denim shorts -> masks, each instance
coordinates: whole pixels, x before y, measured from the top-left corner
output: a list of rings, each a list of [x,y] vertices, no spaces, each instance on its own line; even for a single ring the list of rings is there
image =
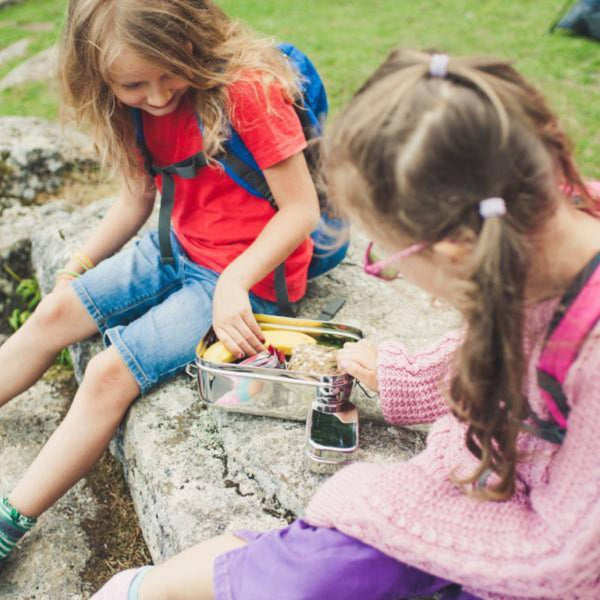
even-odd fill
[[[172,232],[171,237],[175,264],[165,265],[161,263],[157,231],[151,231],[129,248],[100,263],[70,284],[98,326],[106,346],[113,344],[139,385],[142,394],[146,393],[155,385],[177,374],[189,363],[194,361],[196,347],[212,323],[212,301],[219,273],[194,263],[187,255]],[[250,294],[251,307],[255,313],[274,314],[279,310],[277,304]]]

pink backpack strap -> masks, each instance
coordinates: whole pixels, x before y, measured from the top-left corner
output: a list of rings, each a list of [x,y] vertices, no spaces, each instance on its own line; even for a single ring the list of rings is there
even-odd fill
[[[538,383],[541,389],[542,396],[554,421],[562,431],[566,432],[568,425],[569,406],[563,388],[569,369],[576,359],[583,342],[600,318],[600,253],[598,253],[577,276],[563,296],[550,324],[543,350],[537,366]]]

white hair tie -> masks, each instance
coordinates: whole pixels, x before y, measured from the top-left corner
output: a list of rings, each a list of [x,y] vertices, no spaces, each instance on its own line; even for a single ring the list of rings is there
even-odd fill
[[[497,197],[487,198],[479,202],[479,212],[482,218],[485,219],[502,216],[506,214],[506,206],[505,202],[503,198]]]
[[[442,78],[446,77],[449,58],[448,54],[432,54],[429,69],[429,73],[431,77],[435,77]]]

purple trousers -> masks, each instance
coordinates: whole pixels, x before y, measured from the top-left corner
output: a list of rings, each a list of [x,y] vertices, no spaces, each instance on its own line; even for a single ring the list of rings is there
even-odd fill
[[[266,532],[239,531],[235,533],[249,544],[219,556],[215,562],[214,573],[214,591],[216,600],[400,600],[440,593],[442,600],[480,600],[464,591],[461,586],[409,566],[388,556],[356,539],[332,529],[313,527],[300,519],[285,528]]]

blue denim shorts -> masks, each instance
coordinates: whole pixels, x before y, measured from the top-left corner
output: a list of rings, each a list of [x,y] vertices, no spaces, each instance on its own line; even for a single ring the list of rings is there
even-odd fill
[[[177,374],[189,363],[194,361],[196,346],[212,324],[212,300],[219,273],[196,264],[187,255],[173,233],[171,239],[175,262],[171,265],[161,264],[157,231],[151,231],[131,247],[107,259],[70,284],[98,326],[106,346],[114,345],[140,387],[142,395],[155,385]],[[276,314],[278,305],[250,294],[250,300],[254,313]]]

